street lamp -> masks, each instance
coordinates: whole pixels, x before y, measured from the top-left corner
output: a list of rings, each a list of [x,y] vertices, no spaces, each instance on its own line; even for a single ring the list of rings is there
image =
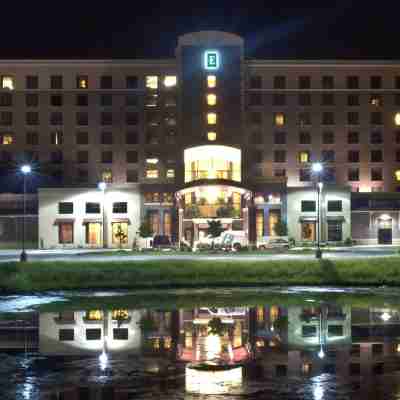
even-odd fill
[[[317,247],[315,256],[318,259],[322,258],[322,252],[320,248],[321,226],[321,211],[320,200],[323,184],[321,181],[321,174],[323,170],[323,166],[320,162],[316,162],[312,164],[312,170],[317,176]]]
[[[106,232],[105,213],[105,193],[107,186],[106,182],[102,181],[98,183],[98,189],[99,189],[103,192],[102,211],[102,215],[103,235],[103,248],[105,248],[107,247],[106,238]]]
[[[27,260],[27,255],[25,249],[25,230],[26,208],[26,176],[31,173],[32,170],[30,165],[26,164],[21,166],[20,171],[22,172],[23,176],[23,214],[22,235],[22,251],[20,255],[20,262],[26,262]]]

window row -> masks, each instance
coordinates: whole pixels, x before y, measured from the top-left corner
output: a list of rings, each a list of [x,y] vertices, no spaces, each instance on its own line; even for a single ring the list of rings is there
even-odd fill
[[[59,329],[59,341],[75,341],[75,332],[72,328],[70,329]],[[129,336],[129,328],[113,328],[113,340],[128,340]],[[86,335],[86,340],[90,341],[95,340],[101,340],[102,336],[102,330],[100,329],[90,328],[92,329],[86,329],[85,333]],[[79,340],[83,339],[80,336]]]
[[[305,111],[303,112],[299,112],[296,116],[296,121],[299,126],[308,126],[313,124],[312,117],[313,113]],[[336,116],[335,112],[327,111],[321,113],[320,122],[321,125],[336,125]],[[263,116],[266,114],[259,111],[253,111],[248,113],[248,123],[252,125],[259,125],[263,124]],[[374,125],[384,125],[384,113],[377,111],[369,113],[369,124]],[[287,113],[281,112],[275,112],[272,116],[272,124],[275,126],[284,126],[287,122]],[[360,113],[355,111],[347,112],[345,123],[348,125],[360,125]],[[400,112],[398,112],[393,115],[393,124],[400,127]]]
[[[328,200],[327,203],[326,207],[328,212],[341,212],[342,210],[342,201],[340,200]],[[304,212],[316,212],[316,201],[308,200],[304,200],[302,201],[301,202],[301,211]]]
[[[58,214],[74,214],[74,202],[58,202]],[[85,205],[85,210],[86,214],[101,214],[101,203],[95,202],[87,202]],[[114,202],[112,205],[112,213],[121,214],[128,213],[128,202]]]
[[[176,75],[165,75],[161,76],[155,75],[147,75],[144,79],[144,87],[150,89],[157,89],[162,87],[167,88],[171,88],[177,86],[177,79]],[[11,75],[2,75],[0,77],[1,89],[14,90],[16,86],[16,78]],[[113,83],[114,79],[112,75],[103,75],[98,78],[98,87],[101,89],[114,89],[114,84]],[[59,90],[64,88],[64,75],[51,75],[49,79],[49,85],[51,89]],[[25,88],[31,90],[40,89],[39,75],[30,75],[25,77]],[[75,89],[89,89],[89,75],[76,75],[75,82]],[[139,76],[125,76],[125,89],[138,89],[140,83]]]
[[[324,75],[317,79],[307,75],[297,76],[297,83],[296,87],[301,90],[305,90],[313,88],[321,88],[326,90],[335,89],[338,79],[332,75]],[[290,81],[286,75],[277,75],[272,78],[272,87],[275,89],[288,89],[288,82]],[[363,79],[356,75],[350,75],[345,78],[345,87],[348,89],[360,89],[360,83]],[[263,76],[259,75],[252,75],[250,77],[248,85],[250,89],[261,89],[264,87]],[[368,87],[371,89],[383,89],[383,77],[380,75],[373,75],[369,77]],[[391,84],[390,88],[400,89],[400,76],[395,76]],[[363,81],[362,87],[366,86]],[[386,78],[385,81],[389,81]]]

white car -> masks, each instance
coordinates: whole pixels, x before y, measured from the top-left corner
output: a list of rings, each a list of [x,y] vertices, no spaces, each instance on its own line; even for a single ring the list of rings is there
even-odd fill
[[[207,235],[202,237],[198,240],[194,242],[192,251],[196,252],[197,251],[199,250],[199,245],[207,245],[212,246],[213,242],[215,247],[221,244],[222,237],[224,233],[224,232],[219,236],[214,238],[210,235]]]
[[[272,249],[279,248],[288,249],[289,247],[289,241],[287,236],[274,237],[266,236],[265,236],[260,239],[257,240],[257,249],[263,250],[268,249]]]
[[[221,247],[224,249],[229,249],[233,251],[237,251],[244,247],[248,246],[248,239],[244,231],[226,231],[222,234]]]

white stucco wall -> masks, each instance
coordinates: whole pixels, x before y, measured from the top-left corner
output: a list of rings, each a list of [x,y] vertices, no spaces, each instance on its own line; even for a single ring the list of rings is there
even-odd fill
[[[52,248],[62,248],[93,247],[86,243],[86,228],[82,221],[89,219],[103,220],[102,210],[103,194],[99,189],[93,188],[54,188],[50,189],[38,189],[39,213],[39,247],[47,249]],[[112,222],[120,218],[128,218],[130,222],[128,226],[128,242],[124,247],[131,248],[134,240],[137,236],[141,218],[141,198],[139,190],[137,186],[130,186],[129,188],[119,189],[110,188],[106,190],[104,197],[105,201],[106,241],[108,247],[118,247],[118,244],[112,244]],[[54,222],[58,219],[74,219],[74,244],[59,244],[58,226]],[[112,214],[113,202],[128,202],[128,214]],[[58,202],[73,202],[73,214],[58,214]],[[86,202],[95,202],[100,203],[100,214],[86,214]],[[102,247],[102,241],[98,247]]]

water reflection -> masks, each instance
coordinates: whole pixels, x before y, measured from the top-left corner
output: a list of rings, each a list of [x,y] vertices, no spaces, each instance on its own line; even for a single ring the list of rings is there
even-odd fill
[[[264,304],[252,307],[205,307],[164,310],[126,308],[32,313],[15,316],[0,315],[0,375],[1,399],[42,399],[51,400],[74,399],[119,400],[156,398],[165,399],[191,399],[200,394],[210,398],[214,395],[239,395],[250,398],[311,398],[317,400],[336,398],[380,398],[384,395],[388,398],[398,398],[400,391],[397,381],[400,368],[400,309],[385,306],[369,307],[323,301],[306,302],[293,305],[268,304],[267,299]]]

